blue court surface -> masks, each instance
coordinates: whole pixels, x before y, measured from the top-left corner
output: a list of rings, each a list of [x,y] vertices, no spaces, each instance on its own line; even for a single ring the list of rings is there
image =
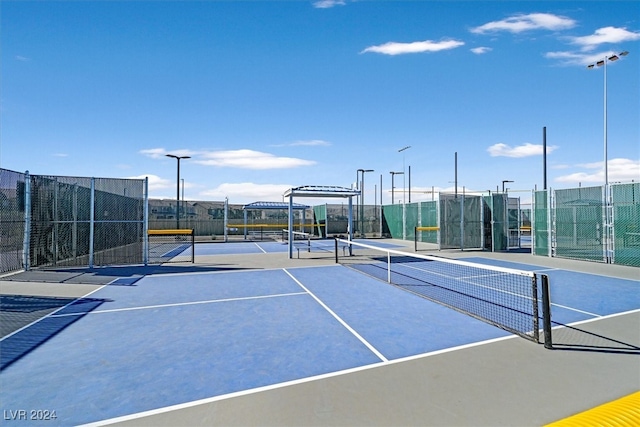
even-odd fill
[[[328,266],[149,275],[122,285],[106,285],[0,342],[3,352],[12,346],[16,355],[2,363],[0,399],[3,411],[28,410],[55,411],[55,418],[46,425],[79,425],[299,380],[385,364],[407,358],[513,337],[505,331],[337,264]],[[638,282],[560,270],[544,270],[551,277],[553,322],[568,323],[640,309]],[[199,245],[207,253],[235,246],[235,250],[254,250],[249,243],[242,249],[237,245]],[[476,258],[472,261],[536,270],[541,268]]]

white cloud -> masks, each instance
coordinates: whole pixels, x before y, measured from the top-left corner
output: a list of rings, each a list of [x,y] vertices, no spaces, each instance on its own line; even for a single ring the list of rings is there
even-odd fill
[[[24,56],[18,55],[17,56],[16,54],[15,59],[22,62],[26,62],[30,61],[30,58]]]
[[[162,148],[140,150],[140,154],[156,159],[165,158],[165,154],[171,154],[179,156],[191,156],[190,162],[207,166],[226,167],[232,167],[244,169],[262,170],[271,169],[283,169],[314,165],[315,161],[289,157],[281,157],[271,154],[247,149],[214,151],[194,151],[184,149],[180,150],[168,151]],[[320,141],[308,141],[299,145],[322,145]]]
[[[142,174],[144,175],[126,177],[129,179],[141,179],[148,178],[148,182],[149,192],[151,192],[171,188],[175,190],[176,182],[161,178],[159,176],[151,174]]]
[[[565,51],[559,51],[555,52],[547,52],[544,56],[549,59],[554,59],[559,60],[562,65],[581,65],[585,66],[595,62],[603,58],[608,55],[606,53],[598,54],[588,54]]]
[[[155,148],[151,149],[147,149],[138,151],[142,154],[155,159],[163,158],[168,154],[179,156],[193,156],[198,153],[193,151],[185,149],[169,151],[163,148]]]
[[[54,153],[53,156],[56,157],[68,157],[68,154],[64,153]]]
[[[577,37],[572,37],[569,39],[572,44],[579,45],[583,51],[590,51],[602,44],[610,43],[619,43],[631,41],[640,40],[640,32],[635,32],[629,31],[625,28],[609,27],[598,28],[592,35]]]
[[[579,51],[563,51],[547,52],[545,55],[546,58],[559,60],[562,65],[580,65],[584,66],[596,63],[606,57],[609,57],[619,52],[608,51],[602,52],[592,52],[599,46],[607,43],[612,44],[640,40],[640,32],[635,32],[629,31],[625,28],[607,27],[603,27],[595,31],[593,35],[576,37],[568,37],[569,43],[580,46]]]
[[[195,163],[209,166],[224,167],[232,167],[246,169],[262,170],[271,169],[282,169],[313,165],[317,162],[302,159],[287,157],[279,157],[272,154],[246,149],[221,151],[201,153],[202,160],[194,160]]]
[[[224,183],[214,188],[200,193],[201,196],[209,197],[217,200],[221,200],[228,196],[232,195],[236,199],[259,201],[282,201],[282,197],[285,191],[293,187],[288,184],[267,184],[245,183]]]
[[[472,52],[479,55],[482,54],[492,51],[492,48],[488,47],[478,47],[476,48],[472,48],[471,51]]]
[[[331,8],[335,6],[342,6],[346,4],[343,0],[320,0],[315,2],[314,1],[313,6],[316,8]]]
[[[323,140],[307,140],[305,141],[297,141],[290,144],[290,146],[331,146],[331,143]]]
[[[452,49],[459,47],[465,44],[464,42],[451,39],[436,42],[429,40],[406,43],[390,42],[380,45],[367,47],[360,53],[369,53],[367,52],[379,53],[389,55],[395,55],[413,53],[434,52]]]
[[[491,145],[487,150],[492,157],[507,157],[518,158],[541,155],[543,154],[543,145],[526,143],[520,146],[512,147],[503,143]],[[547,154],[558,148],[554,146],[547,146]]]
[[[640,181],[640,160],[635,160],[620,158],[608,160],[608,179],[610,183],[621,182]],[[603,162],[576,165],[579,167],[587,170],[557,177],[554,181],[564,183],[589,183],[604,184],[604,177]]]
[[[493,21],[471,29],[472,33],[482,34],[492,32],[506,31],[513,33],[517,33],[534,30],[551,30],[555,31],[572,28],[576,25],[576,21],[566,17],[551,14],[541,13],[533,13],[531,14],[521,14],[510,17],[503,20]]]

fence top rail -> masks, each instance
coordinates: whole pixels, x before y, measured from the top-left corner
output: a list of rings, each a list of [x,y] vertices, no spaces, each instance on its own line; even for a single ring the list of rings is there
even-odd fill
[[[193,229],[149,229],[147,233],[149,235],[193,235],[194,231]]]

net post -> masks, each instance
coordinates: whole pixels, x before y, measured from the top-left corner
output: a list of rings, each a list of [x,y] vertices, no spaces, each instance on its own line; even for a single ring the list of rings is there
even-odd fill
[[[550,303],[550,297],[549,280],[548,275],[541,275],[542,283],[542,300],[543,322],[544,347],[548,349],[553,349],[552,338],[551,310]]]
[[[193,228],[191,231],[191,262],[194,263],[195,263],[195,233]]]
[[[533,338],[537,344],[540,342],[539,337],[539,303],[538,280],[538,276],[534,274],[531,280],[532,286],[532,298],[533,324],[532,332],[533,334]]]
[[[417,248],[418,243],[418,239],[417,236],[418,230],[417,232],[418,226],[414,227],[414,251],[417,252],[418,250],[418,246]]]
[[[391,270],[391,252],[387,252],[387,281],[388,283],[392,283]]]
[[[338,263],[339,263],[338,254],[338,239],[336,238],[334,238],[335,257],[335,262]]]

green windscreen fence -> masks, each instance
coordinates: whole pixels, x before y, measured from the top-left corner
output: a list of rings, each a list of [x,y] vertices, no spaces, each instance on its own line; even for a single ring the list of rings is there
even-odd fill
[[[596,261],[602,261],[604,250],[604,206],[603,187],[584,187],[579,188],[556,190],[554,194],[555,207],[554,211],[555,227],[554,233],[556,246],[555,251],[556,256],[577,259]]]
[[[420,225],[419,215],[420,215],[420,203],[410,203],[405,205],[405,240],[414,240],[415,236],[415,227]]]
[[[550,238],[549,215],[549,198],[547,189],[542,191],[535,191],[533,194],[532,221],[532,250],[535,255],[544,256],[550,256]]]
[[[314,217],[314,224],[316,224],[316,228],[314,231],[314,233],[322,237],[327,237],[326,232],[327,209],[326,205],[319,205],[313,207]]]
[[[614,263],[632,266],[640,266],[640,183],[631,183],[629,184],[616,184],[611,186],[611,197],[613,209],[613,225],[614,235],[613,239]]]
[[[392,238],[399,239],[403,239],[403,206],[400,204],[395,204],[391,205],[387,205],[383,206],[383,233],[387,233]]]
[[[534,192],[532,212],[533,244],[532,250],[535,255],[552,256],[633,266],[640,266],[640,201],[638,197],[640,190],[640,182],[610,185],[610,204],[606,203],[605,190],[603,186],[577,188]]]
[[[420,203],[420,226],[427,227],[438,227],[439,223],[438,218],[438,201],[430,201]],[[431,230],[429,231],[420,231],[418,237],[421,242],[431,243],[435,244],[438,243],[438,230]]]
[[[483,204],[481,196],[471,196],[447,194],[440,194],[440,224],[441,240],[440,244],[442,249],[461,249],[482,248],[483,244]]]

